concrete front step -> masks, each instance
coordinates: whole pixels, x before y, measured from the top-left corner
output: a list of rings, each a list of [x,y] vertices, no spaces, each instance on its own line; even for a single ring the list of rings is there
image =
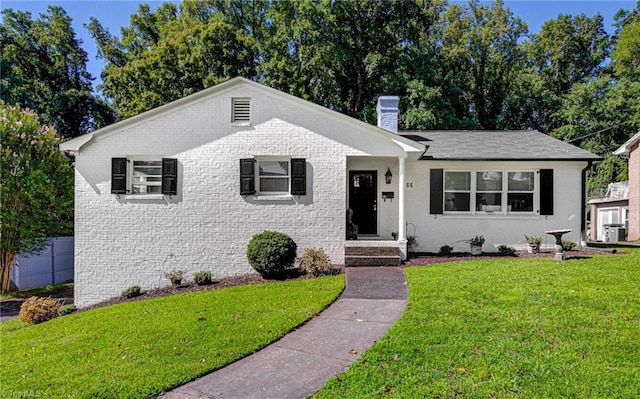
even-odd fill
[[[345,246],[345,256],[399,256],[399,251],[397,246]]]
[[[401,263],[400,256],[345,256],[345,266],[351,267],[358,266],[399,266]]]
[[[362,242],[360,243],[350,243],[345,246],[345,266],[399,266],[401,263],[401,258],[398,246],[395,242],[391,243],[375,242]]]

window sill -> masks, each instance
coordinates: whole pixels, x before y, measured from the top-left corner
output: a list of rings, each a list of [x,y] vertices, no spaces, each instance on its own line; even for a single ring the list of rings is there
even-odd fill
[[[289,201],[294,199],[295,198],[291,195],[287,194],[279,195],[261,195],[259,194],[254,197],[256,201]]]
[[[521,214],[513,213],[509,213],[505,214],[501,212],[480,212],[480,211],[474,214],[470,213],[459,213],[461,214],[446,213],[442,215],[443,218],[454,219],[509,219],[518,220],[535,219],[539,219],[542,217],[540,215],[532,213]]]
[[[248,121],[243,121],[245,122],[232,122],[231,125],[233,127],[250,127],[251,125],[252,124]]]
[[[139,200],[143,201],[148,200],[159,200],[164,199],[164,195],[162,194],[146,194],[134,195],[130,194],[124,196],[125,200]]]

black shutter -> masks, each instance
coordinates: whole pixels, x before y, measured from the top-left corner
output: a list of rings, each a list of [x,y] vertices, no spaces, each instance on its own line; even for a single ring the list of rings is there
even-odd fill
[[[111,194],[126,194],[127,186],[127,158],[112,158],[111,179]]]
[[[162,194],[167,195],[177,195],[177,159],[171,158],[162,158]]]
[[[291,195],[306,195],[306,159],[302,158],[291,158]]]
[[[443,169],[430,169],[430,214],[443,214],[443,173]]]
[[[240,195],[248,195],[255,194],[255,177],[254,158],[246,158],[244,159],[240,159]]]
[[[539,199],[540,205],[540,215],[553,215],[554,211],[554,176],[553,169],[540,169],[540,195]]]

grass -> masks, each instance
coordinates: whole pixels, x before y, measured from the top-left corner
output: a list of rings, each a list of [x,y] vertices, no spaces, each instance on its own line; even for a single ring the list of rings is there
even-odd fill
[[[491,259],[406,268],[409,285],[409,304],[402,318],[345,373],[331,380],[314,398],[371,398],[375,397],[430,398],[639,398],[640,391],[640,250],[624,249],[629,254],[599,255],[589,259],[569,260],[561,263],[548,259]]]
[[[47,285],[43,287],[30,289],[19,291],[5,293],[0,295],[0,300],[25,297],[37,294],[45,293],[54,291],[61,288],[69,287],[73,287],[73,281],[68,281],[70,282],[66,282],[53,285]]]
[[[243,357],[271,343],[324,308],[336,298],[344,287],[344,276],[331,276],[314,279],[232,287],[218,290],[190,293],[125,303],[61,317],[39,325],[27,326],[17,321],[3,322],[2,347],[0,354],[0,377],[3,392],[50,398],[87,398],[92,397],[145,398],[182,384]]]

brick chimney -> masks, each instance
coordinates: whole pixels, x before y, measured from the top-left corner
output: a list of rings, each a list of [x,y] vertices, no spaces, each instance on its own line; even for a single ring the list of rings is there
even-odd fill
[[[377,126],[393,133],[398,133],[398,106],[400,98],[397,96],[381,96],[378,98],[377,109]]]

